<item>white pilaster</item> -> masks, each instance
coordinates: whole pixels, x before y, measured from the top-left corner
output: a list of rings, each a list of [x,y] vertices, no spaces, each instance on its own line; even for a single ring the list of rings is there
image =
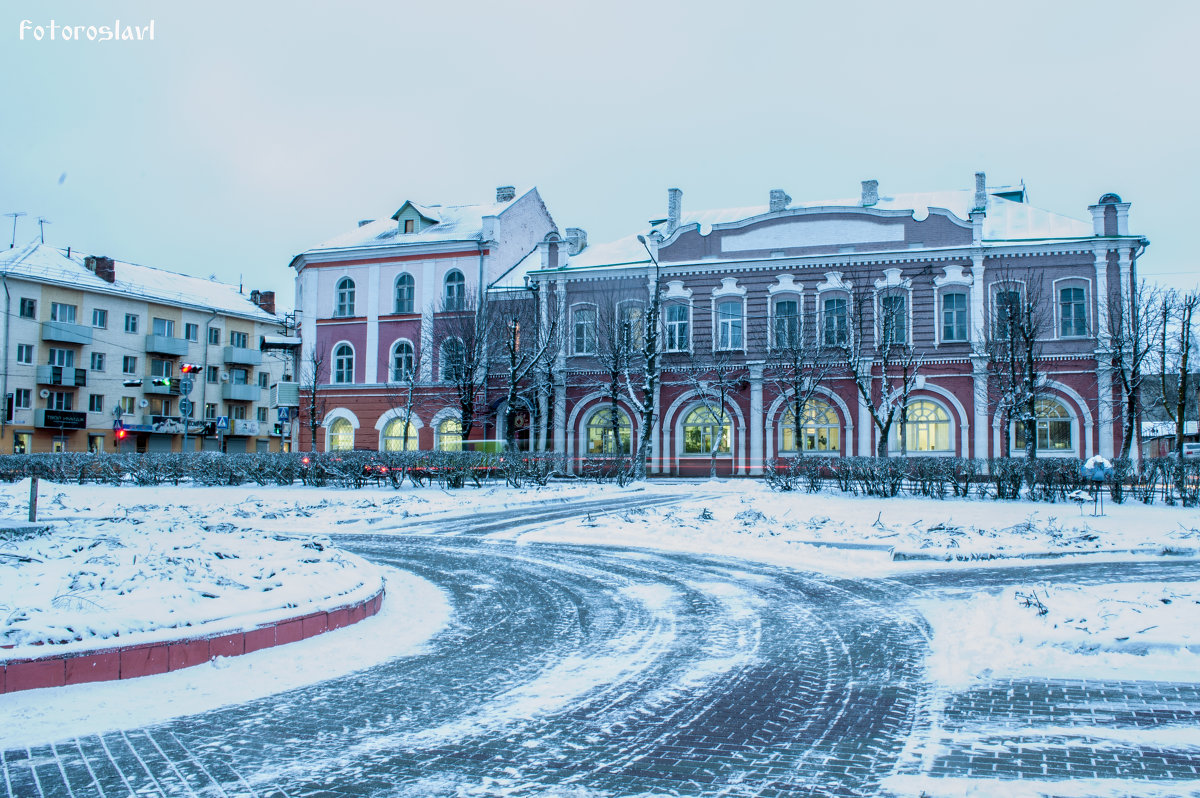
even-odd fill
[[[365,383],[370,384],[380,382],[378,373],[379,357],[379,312],[380,290],[379,281],[380,271],[379,264],[369,264],[368,269],[367,284],[368,292],[365,301],[367,312],[367,324],[365,350],[361,355],[366,358],[364,379]]]
[[[990,426],[988,422],[988,384],[987,361],[985,357],[976,357],[972,359],[973,365],[972,377],[973,381],[973,408],[971,425],[973,434],[973,452],[970,456],[977,458],[988,458],[988,434]]]
[[[419,379],[424,382],[431,382],[433,378],[433,364],[437,357],[433,337],[433,313],[437,306],[437,300],[440,293],[440,286],[437,281],[434,263],[426,260],[421,266],[419,279],[416,280],[415,296],[416,308],[421,312],[420,331],[420,341],[421,353],[419,365]]]
[[[1101,361],[1097,370],[1098,386],[1099,449],[1100,455],[1111,460],[1114,456],[1113,397],[1112,368],[1108,363]],[[1084,435],[1089,435],[1091,431],[1085,431]]]
[[[750,397],[749,420],[748,418],[750,440],[749,469],[749,474],[755,476],[764,474],[764,441],[763,396],[763,364],[750,364],[749,369]]]
[[[1101,347],[1107,348],[1109,339],[1108,298],[1107,273],[1108,269],[1108,250],[1106,245],[1098,245],[1095,250],[1095,273],[1098,341]],[[1057,297],[1053,297],[1052,301],[1057,303]]]
[[[855,454],[859,456],[873,456],[875,452],[872,446],[872,434],[874,430],[874,425],[868,405],[861,392],[858,392],[858,412],[857,417],[858,435],[857,448]],[[872,367],[867,366],[868,374]]]
[[[971,304],[969,332],[971,344],[976,347],[981,346],[986,337],[985,296],[984,277],[985,273],[984,258],[982,254],[974,254],[972,258],[972,280],[970,292],[970,300]]]

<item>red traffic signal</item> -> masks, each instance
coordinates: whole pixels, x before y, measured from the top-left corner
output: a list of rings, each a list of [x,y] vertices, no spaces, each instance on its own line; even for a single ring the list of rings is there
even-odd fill
[[[180,367],[180,371],[185,374],[197,373],[202,370],[202,366],[197,364],[189,363],[183,363]]]

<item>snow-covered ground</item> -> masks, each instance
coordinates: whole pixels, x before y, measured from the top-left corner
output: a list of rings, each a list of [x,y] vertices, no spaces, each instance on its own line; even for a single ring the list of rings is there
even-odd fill
[[[921,569],[996,566],[996,559],[1040,556],[1130,559],[1193,554],[1200,545],[1200,517],[1194,510],[1107,503],[1103,517],[1073,506],[984,500],[874,499],[830,494],[772,493],[762,482],[743,481],[659,482],[627,487],[573,483],[513,490],[497,485],[453,491],[428,488],[340,490],[293,487],[105,487],[40,483],[40,517],[55,524],[51,536],[0,542],[0,630],[9,641],[111,639],[111,635],[164,634],[219,617],[248,623],[305,600],[331,601],[379,578],[372,567],[336,549],[337,532],[405,533],[413,520],[460,519],[466,531],[474,514],[544,502],[549,507],[610,497],[612,510],[493,536],[518,543],[549,542],[644,547],[741,557],[843,576],[887,576]],[[1194,680],[1200,664],[1200,583],[1177,582],[1079,587],[1032,585],[926,603],[921,608],[934,629],[930,679],[951,689],[1003,675],[1067,676],[1105,672],[1131,678]],[[412,635],[386,644],[380,658],[411,652],[445,623],[453,610],[435,587],[408,573],[390,575],[385,612],[405,612]],[[280,670],[270,678],[227,679],[233,661],[135,681],[148,684],[190,678],[209,704],[243,700],[292,685],[283,676],[299,658],[289,653],[261,652],[242,658],[248,668],[278,656]],[[36,714],[29,701],[69,700],[81,690],[114,702],[142,686],[114,683],[35,691],[39,697],[0,696],[0,709]],[[17,522],[25,517],[28,482],[0,486],[0,515]],[[684,501],[668,507],[628,508],[635,496],[679,495]],[[303,642],[304,646],[339,645],[337,637],[368,632],[349,628]],[[236,694],[202,686],[206,680],[242,684]],[[148,709],[131,714],[129,723],[147,722],[159,716]],[[157,708],[169,715],[195,710],[201,703]],[[297,677],[316,681],[324,674],[310,669]],[[892,559],[893,551],[930,559]],[[162,689],[145,687],[149,704]],[[337,657],[312,657],[308,661],[329,663]],[[35,724],[21,732],[37,737]]]

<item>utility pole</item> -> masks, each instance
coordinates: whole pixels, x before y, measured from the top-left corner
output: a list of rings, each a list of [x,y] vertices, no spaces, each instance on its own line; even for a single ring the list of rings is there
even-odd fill
[[[51,221],[43,217],[38,217],[37,221],[39,225],[40,243],[44,244],[44,225],[47,224],[52,223]]]
[[[27,215],[25,212],[13,212],[5,214],[5,215],[13,218],[13,227],[12,238],[10,242],[10,249],[15,247],[15,238],[17,219],[19,217]]]

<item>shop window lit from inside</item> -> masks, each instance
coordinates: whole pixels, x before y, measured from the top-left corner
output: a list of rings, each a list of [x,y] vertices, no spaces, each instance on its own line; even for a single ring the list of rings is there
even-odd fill
[[[801,416],[800,433],[800,441],[803,445],[803,450],[809,452],[840,453],[840,424],[838,415],[831,405],[818,399],[810,399],[806,404]],[[797,452],[795,414],[791,408],[782,417],[781,452]]]

